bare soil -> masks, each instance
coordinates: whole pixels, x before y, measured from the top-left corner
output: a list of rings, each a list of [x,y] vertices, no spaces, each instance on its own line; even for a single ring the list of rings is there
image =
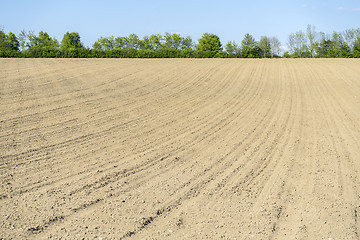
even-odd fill
[[[0,59],[0,239],[256,239],[360,239],[360,60],[351,59],[112,59]]]

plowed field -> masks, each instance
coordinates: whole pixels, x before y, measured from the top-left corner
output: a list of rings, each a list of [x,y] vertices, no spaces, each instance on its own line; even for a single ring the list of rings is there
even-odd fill
[[[207,239],[360,239],[360,60],[341,59],[82,59],[0,59],[0,239]]]

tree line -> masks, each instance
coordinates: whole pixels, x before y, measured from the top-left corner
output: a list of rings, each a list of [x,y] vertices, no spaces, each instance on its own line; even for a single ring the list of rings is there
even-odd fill
[[[234,41],[229,42],[223,46],[218,36],[210,33],[204,33],[197,43],[193,41],[191,37],[183,37],[179,34],[175,34],[165,33],[164,35],[156,34],[145,36],[141,39],[135,34],[131,34],[126,37],[101,37],[95,42],[91,48],[85,47],[81,41],[79,33],[75,32],[66,32],[60,42],[46,32],[40,31],[37,35],[32,31],[22,31],[17,35],[11,32],[6,33],[0,28],[0,57],[51,58],[276,58],[280,57],[293,58],[335,58],[360,57],[360,29],[349,29],[342,32],[334,32],[330,35],[322,32],[316,32],[314,26],[308,25],[305,32],[301,30],[290,34],[288,39],[287,46],[282,46],[278,38],[263,36],[257,42],[252,35],[246,34],[239,45]],[[282,54],[285,47],[286,51]]]
[[[323,32],[317,32],[314,26],[308,25],[305,32],[301,30],[296,32],[289,35],[288,43],[288,47],[289,51],[284,52],[284,57],[293,57],[310,58],[314,57],[319,58],[344,58],[349,57],[360,58],[360,28],[356,29],[348,29],[342,32],[338,32],[334,31],[331,35]]]

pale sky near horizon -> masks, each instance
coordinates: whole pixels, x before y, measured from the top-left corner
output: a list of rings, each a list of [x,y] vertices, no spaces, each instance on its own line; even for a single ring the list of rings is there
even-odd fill
[[[0,0],[1,11],[0,22],[5,32],[13,32],[17,34],[22,30],[34,30],[36,34],[40,31],[45,31],[60,42],[65,32],[79,32],[83,43],[90,48],[99,37],[116,36],[127,36],[133,32],[141,38],[145,35],[171,33],[179,33],[183,36],[190,36],[196,42],[204,32],[214,33],[219,36],[223,46],[229,41],[234,41],[240,44],[245,34],[249,33],[259,40],[261,36],[277,36],[283,45],[287,44],[288,34],[301,30],[305,31],[308,24],[316,26],[316,30],[331,34],[334,31],[341,31],[351,28],[360,28],[360,0],[276,0],[272,1],[264,0],[243,1],[227,0],[218,1],[208,0],[183,0],[179,1],[163,0],[154,0],[150,1],[140,0],[104,0],[100,1],[90,0],[64,0],[60,1],[42,0],[25,1],[27,0],[9,1]]]

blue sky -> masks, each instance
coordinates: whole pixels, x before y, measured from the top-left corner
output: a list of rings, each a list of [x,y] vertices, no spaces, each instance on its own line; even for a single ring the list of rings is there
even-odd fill
[[[48,32],[50,36],[55,37],[60,41],[67,31],[79,32],[83,43],[90,47],[101,36],[127,36],[133,32],[141,38],[145,35],[171,33],[179,33],[183,36],[190,36],[196,41],[206,32],[217,34],[220,38],[223,45],[230,40],[240,43],[246,33],[251,33],[258,41],[261,36],[277,36],[283,45],[286,45],[289,34],[300,30],[305,30],[308,24],[316,25],[316,30],[330,33],[347,29],[360,27],[360,0],[258,0],[246,1],[224,0],[220,1],[204,0],[181,0],[176,1],[166,0],[118,0],[63,0],[59,1],[45,0],[24,0],[10,1],[0,0],[1,11],[0,22],[6,32],[13,32],[17,35],[22,29],[33,30],[37,33],[42,30]]]

